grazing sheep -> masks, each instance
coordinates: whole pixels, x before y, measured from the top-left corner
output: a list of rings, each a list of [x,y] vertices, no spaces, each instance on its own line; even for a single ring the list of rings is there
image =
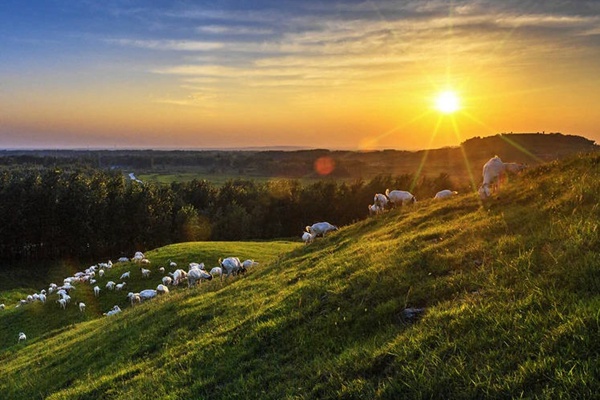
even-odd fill
[[[458,194],[458,192],[456,191],[447,190],[444,190],[437,192],[433,199],[444,199],[449,198]]]
[[[117,291],[121,291],[126,284],[126,282],[121,282],[123,283],[117,284],[115,286],[115,290]]]
[[[135,262],[139,262],[143,259],[145,258],[145,257],[143,253],[138,251],[138,253],[137,251],[132,259]]]
[[[46,299],[47,299],[45,294],[44,293],[40,293],[38,297],[39,301],[43,303],[44,305],[46,301]]]
[[[385,193],[388,198],[390,203],[394,206],[402,205],[406,205],[412,203],[416,203],[416,199],[414,195],[407,191],[399,190],[392,190],[386,189]]]
[[[222,281],[222,274],[223,276],[222,268],[220,267],[215,267],[210,270],[210,275],[214,277],[218,275],[221,279]]]
[[[126,279],[130,278],[130,271],[126,271],[128,272],[123,273],[120,278],[120,280]]]
[[[150,265],[151,263],[152,262],[148,259],[146,258],[142,258],[144,259],[140,260],[140,263],[146,265]]]
[[[22,342],[20,341],[25,341],[27,339],[25,333],[21,332],[20,332],[18,336],[18,343]]]
[[[173,280],[173,285],[176,286],[181,282],[181,280],[186,278],[187,274],[184,270],[180,269],[178,269],[173,272],[174,273],[168,273],[172,276]]]
[[[101,270],[98,271],[98,274],[101,279],[104,275],[105,273],[105,272],[102,268]]]
[[[85,311],[85,307],[86,307],[85,303],[81,302],[79,302],[78,305],[80,312],[84,312]]]
[[[377,206],[382,212],[388,205],[389,201],[385,194],[377,193],[374,196],[374,204],[372,205]]]
[[[166,273],[165,272],[165,268],[163,267],[159,267],[159,272],[162,274]]]
[[[311,226],[306,226],[305,231],[306,229],[306,232],[310,233],[316,236],[323,236],[323,237],[329,232],[338,230],[338,227],[329,223],[330,222],[320,222],[316,223]]]
[[[62,309],[66,309],[67,300],[63,298],[61,298],[56,301],[60,306]]]
[[[5,304],[3,303],[1,304],[0,305],[0,310],[4,310],[5,308]]]
[[[246,269],[259,265],[259,263],[251,259],[248,259],[242,262],[242,266]]]
[[[188,288],[194,286],[198,281],[207,280],[212,280],[212,275],[205,271],[197,268],[191,268],[187,275],[188,284]]]
[[[108,290],[112,290],[114,289],[116,284],[115,283],[114,281],[111,281],[107,282],[106,286],[105,286]]]
[[[483,177],[483,182],[478,190],[479,194],[482,199],[489,197],[498,190],[498,185],[500,180],[506,169],[506,166],[497,155],[489,160],[484,164],[482,173]]]
[[[107,316],[111,316],[121,312],[122,311],[118,305],[115,305],[111,310],[106,313],[103,313],[103,315]]]
[[[225,274],[227,278],[231,275],[236,275],[240,273],[244,273],[246,271],[238,257],[228,257],[223,260],[219,259],[219,263]]]
[[[189,266],[188,270],[196,269],[205,270],[205,266],[204,263],[191,262],[190,264],[189,262]]]
[[[304,232],[302,236],[302,240],[304,241],[305,245],[309,244],[313,242],[316,235],[314,235],[308,232]]]
[[[373,205],[368,205],[368,209],[369,215],[377,215],[383,212],[384,210],[382,207],[376,204],[371,204]]]
[[[511,162],[509,163],[504,163],[506,173],[515,175],[518,174],[528,167],[528,165],[527,164]]]
[[[120,263],[126,262],[129,262],[129,258],[127,257],[121,257],[116,261]]]
[[[101,289],[100,288],[99,286],[96,286],[93,288],[94,294],[97,298],[98,297]]]
[[[142,301],[148,300],[153,298],[157,296],[158,293],[157,290],[151,289],[145,289],[140,292],[139,295]]]
[[[140,294],[138,293],[129,292],[127,296],[127,297],[130,301],[132,306],[136,303],[140,304],[142,300],[141,299]]]
[[[169,293],[169,290],[167,286],[163,284],[159,284],[156,289],[157,293],[160,295]]]
[[[141,268],[141,273],[143,278],[149,278],[150,274],[151,271],[149,269]]]
[[[162,279],[162,284],[168,286],[166,285],[171,285],[173,283],[173,279],[172,278],[168,276],[164,276]]]
[[[172,262],[169,258],[169,267],[171,268],[175,268],[177,267],[177,263],[173,261]]]

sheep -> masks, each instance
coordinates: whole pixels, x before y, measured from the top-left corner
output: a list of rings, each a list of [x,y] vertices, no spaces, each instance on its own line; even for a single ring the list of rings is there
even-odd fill
[[[97,298],[98,297],[101,289],[100,288],[99,286],[96,286],[93,288],[94,294]]]
[[[173,272],[174,273],[168,273],[172,276],[173,280],[173,285],[176,286],[181,282],[181,280],[186,278],[187,274],[184,270],[180,269],[178,269]]]
[[[137,303],[141,303],[141,298],[139,293],[128,292],[127,298],[130,300],[132,307],[137,301]]]
[[[251,259],[248,259],[242,262],[242,266],[246,269],[253,267],[258,265],[259,263]]]
[[[80,312],[84,312],[85,311],[85,307],[86,307],[85,303],[81,302],[79,302],[78,305]]]
[[[115,290],[117,291],[121,291],[126,284],[126,282],[121,282],[123,283],[117,284],[115,286]]]
[[[416,199],[414,195],[407,191],[399,190],[392,190],[386,189],[385,193],[388,198],[390,203],[394,206],[401,205],[406,205],[412,203],[416,203]]]
[[[144,255],[142,252],[138,251],[138,253],[137,251],[132,259],[135,262],[139,262],[146,257]]]
[[[56,301],[60,306],[62,309],[66,309],[66,305],[67,303],[66,299],[62,298],[61,298]]]
[[[25,334],[26,333],[20,332],[18,335],[18,343],[22,342],[20,341],[25,341],[27,338]]]
[[[305,245],[309,244],[313,242],[316,235],[314,235],[308,232],[304,232],[302,236],[302,240],[304,241]]]
[[[192,262],[188,264],[190,265],[189,266],[188,270],[196,269],[205,270],[205,266],[204,263],[200,263]]]
[[[159,284],[156,289],[157,293],[160,295],[169,293],[169,290],[167,286],[163,284]]]
[[[104,316],[111,316],[121,312],[122,311],[118,305],[115,305],[111,310],[106,313],[103,313]]]
[[[208,280],[212,280],[213,277],[207,272],[203,270],[196,268],[191,268],[187,275],[188,285],[188,287],[191,287],[195,285],[197,281]]]
[[[140,263],[146,265],[150,265],[151,263],[152,262],[148,259],[146,258],[142,258],[144,259],[140,260]]]
[[[246,272],[242,264],[238,257],[228,257],[223,260],[219,259],[219,263],[221,267],[228,278],[231,274],[235,275]]]
[[[121,257],[116,261],[120,263],[129,262],[129,258],[127,257]]]
[[[210,270],[210,275],[214,277],[218,275],[221,279],[222,280],[223,271],[221,267],[215,267]]]
[[[149,278],[150,274],[151,271],[149,269],[141,268],[141,273],[143,278]]]
[[[172,262],[169,258],[169,267],[171,268],[175,268],[177,267],[177,263],[173,261]]]
[[[453,191],[447,189],[437,192],[433,199],[444,199],[449,198],[458,194],[458,192],[457,191]]]
[[[140,292],[139,295],[142,301],[148,300],[153,298],[157,296],[158,293],[157,290],[151,289],[145,289]]]
[[[4,310],[5,308],[5,304],[3,303],[1,304],[0,305],[0,310]]]
[[[166,286],[171,285],[173,283],[173,279],[172,278],[168,276],[164,276],[162,279],[162,284]]]
[[[165,272],[165,268],[163,267],[159,267],[159,272],[162,274],[166,273]]]
[[[483,177],[483,182],[478,190],[481,200],[491,196],[494,191],[495,193],[498,189],[498,184],[500,180],[506,169],[506,166],[498,156],[494,156],[484,164],[482,173]]]
[[[528,165],[527,164],[511,162],[509,163],[504,163],[506,173],[515,175],[518,174],[528,167]]]
[[[307,232],[315,235],[315,237],[320,235],[324,237],[328,232],[334,231],[338,230],[338,227],[329,223],[330,222],[320,222],[316,223],[311,226],[306,226],[305,231]]]
[[[384,209],[380,206],[376,204],[371,204],[373,205],[368,205],[368,209],[369,215],[377,215],[384,211]]]
[[[389,200],[388,199],[385,194],[377,193],[374,196],[374,201],[373,205],[379,207],[379,209],[383,211],[388,205]]]
[[[43,302],[41,303],[45,304],[46,300],[47,299],[45,294],[44,293],[40,293],[38,297],[40,302]]]
[[[101,270],[99,270],[98,274],[101,279],[104,275],[105,273],[105,272],[102,268]]]
[[[123,273],[120,278],[120,280],[122,280],[130,278],[130,271],[126,271],[128,272]]]
[[[114,289],[116,284],[115,283],[114,281],[111,281],[107,282],[106,286],[105,286],[108,290],[112,290]]]

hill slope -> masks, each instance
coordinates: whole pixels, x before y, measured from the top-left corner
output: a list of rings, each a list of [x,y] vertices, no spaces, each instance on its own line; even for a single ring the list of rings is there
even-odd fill
[[[506,185],[498,198],[481,203],[475,194],[462,195],[445,202],[427,201],[354,224],[309,246],[297,246],[241,277],[180,290],[114,316],[86,321],[24,343],[12,345],[0,353],[0,391],[9,398],[106,398],[252,398],[271,399],[294,398],[592,398],[599,392],[600,267],[599,236],[600,155],[587,155],[539,166]],[[179,249],[157,249],[163,259],[177,258]],[[405,308],[424,309],[420,318],[409,318]]]

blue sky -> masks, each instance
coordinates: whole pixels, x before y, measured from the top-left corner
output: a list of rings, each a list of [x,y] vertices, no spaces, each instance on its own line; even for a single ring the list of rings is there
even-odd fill
[[[600,2],[592,1],[112,1],[5,1],[0,2],[0,147],[102,147],[185,148],[265,146],[290,146],[345,148],[419,148],[455,145],[468,138],[512,131],[559,131],[598,139],[600,95]],[[430,107],[437,92],[448,89],[458,92],[464,107],[453,117],[439,115]]]

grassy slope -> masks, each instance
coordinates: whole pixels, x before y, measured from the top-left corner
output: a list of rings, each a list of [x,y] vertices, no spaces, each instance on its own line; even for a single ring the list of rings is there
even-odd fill
[[[500,197],[481,204],[474,194],[461,196],[445,202],[422,201],[411,209],[399,210],[346,227],[331,236],[306,247],[300,246],[255,268],[249,275],[220,284],[214,281],[198,288],[181,290],[113,317],[94,319],[72,325],[62,331],[34,337],[25,344],[10,344],[0,355],[0,392],[11,398],[274,398],[509,398],[513,397],[566,398],[590,398],[599,393],[600,266],[599,237],[600,156],[587,156],[538,167],[505,187]],[[188,259],[185,244],[156,250],[154,257]],[[416,322],[405,321],[400,314],[405,307],[426,307],[426,314]]]

